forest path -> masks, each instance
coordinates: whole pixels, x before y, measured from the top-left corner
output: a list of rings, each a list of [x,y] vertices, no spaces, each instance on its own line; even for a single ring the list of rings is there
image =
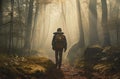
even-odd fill
[[[63,71],[64,77],[63,79],[87,79],[83,74],[85,73],[84,70],[80,69],[82,70],[76,68],[69,65],[63,65],[61,68],[62,73]]]

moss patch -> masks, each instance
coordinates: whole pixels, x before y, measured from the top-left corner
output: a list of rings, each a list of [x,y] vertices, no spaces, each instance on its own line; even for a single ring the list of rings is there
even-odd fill
[[[49,72],[52,68],[53,70],[54,64],[51,60],[50,60],[46,58],[42,57],[27,57],[11,56],[1,54],[0,57],[0,79],[7,79],[11,78],[14,79],[21,78],[28,79],[33,77],[34,78],[40,79],[46,75],[48,71]]]

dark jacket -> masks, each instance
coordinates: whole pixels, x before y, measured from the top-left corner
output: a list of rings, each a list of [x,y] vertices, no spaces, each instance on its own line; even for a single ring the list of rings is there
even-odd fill
[[[64,49],[66,52],[67,46],[67,41],[65,36],[63,32],[55,32],[53,33],[54,35],[52,41],[52,46],[53,50]],[[63,38],[63,42],[58,44],[58,43],[55,39],[57,35],[61,35]],[[61,46],[63,47],[60,47]]]

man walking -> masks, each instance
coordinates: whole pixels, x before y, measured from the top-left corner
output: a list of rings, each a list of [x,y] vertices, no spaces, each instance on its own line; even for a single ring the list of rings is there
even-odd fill
[[[61,28],[59,28],[58,27],[57,32],[52,33],[54,34],[52,41],[52,48],[55,52],[56,65],[57,66],[55,67],[60,69],[61,68],[62,60],[62,54],[64,50],[64,53],[67,49],[67,41],[65,36],[64,33],[63,33]]]

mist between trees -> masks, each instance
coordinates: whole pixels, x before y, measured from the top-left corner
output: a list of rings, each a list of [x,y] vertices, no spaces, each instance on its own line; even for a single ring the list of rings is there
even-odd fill
[[[119,46],[120,44],[120,21],[120,0],[0,0],[0,48],[2,49],[6,48],[10,51],[17,48],[17,49],[22,48],[30,50],[34,50],[37,49],[42,50],[46,52],[53,52],[51,48],[51,42],[53,34],[53,32],[55,32],[58,27],[61,27],[67,38],[68,44],[68,51],[72,46],[77,45],[78,48],[86,47],[91,45],[98,44],[104,46],[108,46],[110,45],[115,46]]]

